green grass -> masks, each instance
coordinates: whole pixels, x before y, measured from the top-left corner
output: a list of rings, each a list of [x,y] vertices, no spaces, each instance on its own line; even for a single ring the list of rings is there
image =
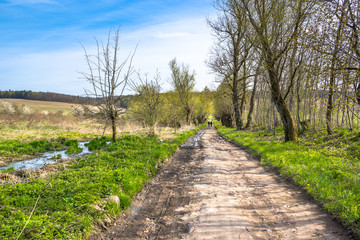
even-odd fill
[[[79,143],[77,139],[67,139],[67,137],[80,138],[82,137],[86,139],[89,138],[89,135],[84,135],[72,133],[68,133],[56,138],[49,139],[45,139],[29,141],[13,140],[0,141],[0,154],[1,158],[5,160],[15,158],[20,158],[24,156],[34,155],[46,152],[47,151],[55,151],[62,150],[67,148],[66,154],[72,154],[81,152],[83,149],[77,146]],[[106,146],[106,136],[96,141],[97,138],[91,141],[104,146],[104,140]],[[94,151],[95,149],[89,149]]]
[[[55,151],[62,150],[67,148],[66,154],[70,154],[77,153],[82,151],[82,148],[78,147],[78,140],[75,139],[71,140],[67,140],[63,137],[59,137],[48,140],[47,139],[35,140],[29,142],[25,142],[17,140],[0,141],[0,154],[3,159],[20,158],[24,156],[34,155],[46,152],[47,151]]]
[[[36,207],[25,229],[19,239],[82,239],[89,235],[95,222],[108,216],[114,217],[119,214],[121,209],[125,209],[131,204],[131,199],[156,172],[158,164],[170,157],[173,153],[189,136],[194,134],[195,130],[180,134],[174,139],[163,141],[155,137],[142,138],[134,135],[125,135],[115,143],[110,144],[106,149],[73,161],[61,171],[53,175],[49,180],[35,179],[23,184],[7,184],[0,186],[0,239],[16,239],[25,225],[38,198]],[[113,204],[104,202],[103,199],[113,194],[120,198],[120,209]],[[101,211],[96,209],[95,204],[105,210]]]
[[[81,147],[75,146],[69,146],[66,151],[65,153],[68,154],[74,154],[82,152],[83,149]]]
[[[354,230],[355,234],[360,235],[360,163],[359,156],[360,145],[358,141],[360,134],[356,132],[351,133],[343,132],[331,137],[324,137],[321,132],[314,135],[308,135],[296,143],[279,141],[273,137],[268,137],[262,132],[246,132],[238,131],[220,126],[217,126],[219,132],[224,138],[242,146],[246,147],[251,154],[261,156],[261,160],[262,164],[274,166],[278,168],[281,175],[292,178],[296,183],[300,185],[317,200],[322,203],[324,207],[334,215],[341,219],[344,224]]]
[[[64,146],[62,142],[62,138],[57,138],[59,139],[45,140],[36,140],[28,142],[22,142],[15,140],[1,141],[0,144],[0,155],[5,158],[9,158],[18,157],[25,155],[34,155],[38,153],[43,153],[47,151],[54,150],[60,150],[64,148]]]
[[[96,150],[100,150],[105,147],[107,146],[107,141],[110,141],[110,138],[102,137],[100,138],[96,138],[91,140],[89,143],[85,144],[88,148],[91,151]]]

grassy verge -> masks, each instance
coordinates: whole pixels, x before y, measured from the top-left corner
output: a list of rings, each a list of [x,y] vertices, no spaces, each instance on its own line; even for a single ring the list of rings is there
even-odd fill
[[[173,154],[176,150],[189,136],[195,134],[195,129],[178,135],[173,140],[161,140],[155,137],[142,138],[134,135],[126,135],[102,151],[97,152],[84,158],[78,158],[67,165],[65,169],[51,176],[49,180],[35,179],[23,184],[6,184],[0,186],[0,239],[21,239],[77,239],[85,238],[91,231],[95,222],[111,217],[114,217],[130,205],[131,199],[156,172],[157,165]],[[117,196],[120,200],[120,204],[103,200],[110,196]]]
[[[324,207],[336,216],[340,218],[342,222],[353,230],[357,236],[360,236],[360,162],[358,158],[360,149],[356,147],[359,143],[353,140],[359,138],[359,133],[354,133],[350,136],[344,137],[344,134],[337,137],[329,138],[317,136],[316,139],[307,137],[297,143],[288,143],[280,142],[272,138],[264,137],[263,132],[241,132],[220,126],[217,126],[219,132],[224,138],[247,148],[250,153],[261,156],[261,163],[277,167],[283,176],[290,177],[317,200],[322,203]],[[354,143],[349,146],[352,141]]]

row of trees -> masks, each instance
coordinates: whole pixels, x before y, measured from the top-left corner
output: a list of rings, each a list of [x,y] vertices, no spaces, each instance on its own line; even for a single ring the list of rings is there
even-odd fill
[[[204,123],[212,111],[212,93],[207,87],[201,92],[194,91],[195,83],[195,74],[190,72],[189,66],[182,64],[180,66],[174,58],[169,64],[171,71],[171,83],[173,90],[166,93],[161,93],[161,81],[159,72],[151,80],[146,73],[143,77],[140,73],[137,73],[137,79],[132,80],[129,84],[135,95],[131,102],[128,116],[139,122],[149,129],[150,134],[154,134],[156,125],[169,126],[176,128],[183,124],[199,124]]]
[[[71,95],[63,94],[48,92],[38,92],[22,90],[20,91],[9,90],[7,91],[0,91],[0,99],[3,98],[9,98],[24,99],[31,100],[48,101],[63,102],[79,104],[89,104],[93,103],[93,99],[79,96],[75,96]],[[131,96],[123,96],[121,103],[120,102],[121,107],[127,107],[127,105],[131,98]]]
[[[155,134],[155,127],[159,124],[176,127],[183,123],[189,124],[193,123],[197,124],[205,122],[207,117],[211,114],[211,97],[209,97],[210,91],[207,89],[200,93],[194,91],[195,81],[195,73],[190,71],[189,66],[177,63],[176,58],[169,62],[169,66],[171,70],[171,84],[174,90],[162,94],[160,74],[158,73],[153,77],[149,77],[148,74],[143,75],[139,72],[134,71],[133,60],[136,50],[128,54],[124,59],[120,59],[119,34],[119,28],[114,32],[110,31],[106,43],[96,41],[98,51],[94,54],[89,54],[85,48],[84,49],[88,71],[81,74],[91,84],[92,89],[86,90],[86,95],[94,100],[95,106],[84,106],[89,115],[101,120],[105,123],[105,127],[109,125],[112,129],[114,143],[116,140],[117,126],[119,122],[119,116],[126,112],[118,106],[126,89],[131,88],[135,94],[130,103],[127,113],[127,117],[139,122],[149,130],[150,134]]]
[[[315,127],[326,126],[328,134],[334,134],[335,114],[336,124],[352,129],[358,122],[358,104],[360,100],[360,2],[353,0],[301,1],[293,0],[218,0],[214,4],[219,13],[216,19],[208,19],[208,23],[217,39],[212,51],[208,64],[212,71],[217,74],[221,83],[218,89],[218,100],[215,105],[216,115],[226,125],[235,125],[238,130],[249,128],[254,124],[269,127],[276,127],[281,121],[285,134],[285,141],[297,141],[298,132],[304,131],[309,124]]]

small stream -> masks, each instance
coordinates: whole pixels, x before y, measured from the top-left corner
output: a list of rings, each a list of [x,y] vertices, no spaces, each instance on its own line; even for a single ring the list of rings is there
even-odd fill
[[[91,151],[89,151],[87,146],[85,146],[86,142],[79,142],[79,147],[83,149],[82,152],[81,152],[74,154],[66,154],[66,148],[65,150],[57,151],[50,151],[46,152],[35,158],[33,158],[26,160],[14,162],[6,166],[2,167],[0,167],[0,169],[5,169],[13,167],[15,170],[24,169],[38,169],[47,164],[54,163],[59,159],[50,159],[55,155],[61,155],[61,159],[74,158],[87,154],[91,153]]]
[[[1,169],[5,169],[13,167],[15,170],[24,169],[38,169],[47,164],[57,163],[55,162],[59,159],[51,159],[56,155],[61,155],[61,159],[75,158],[91,153],[88,148],[85,144],[89,142],[80,142],[79,147],[83,149],[81,152],[74,154],[65,154],[66,150],[56,151],[49,151],[42,154],[34,158],[14,162],[6,166],[0,168]],[[199,142],[201,138],[204,134],[204,132],[199,132],[191,137],[182,145],[179,147],[186,148],[195,148],[199,147]],[[108,145],[111,142],[107,142]]]

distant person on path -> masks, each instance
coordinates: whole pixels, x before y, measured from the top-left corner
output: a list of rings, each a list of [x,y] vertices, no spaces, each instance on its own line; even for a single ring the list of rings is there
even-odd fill
[[[212,127],[213,123],[212,120],[209,120],[208,122],[208,126]]]

